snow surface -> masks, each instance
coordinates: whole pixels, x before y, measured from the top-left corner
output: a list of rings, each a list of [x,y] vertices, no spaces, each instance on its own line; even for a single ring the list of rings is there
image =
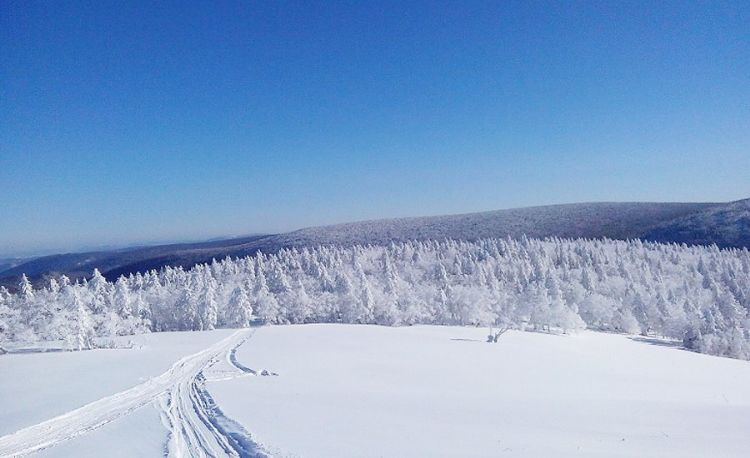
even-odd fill
[[[275,371],[279,377],[248,377],[207,384],[210,391],[227,416],[240,422],[268,450],[279,456],[681,456],[746,456],[750,446],[750,366],[747,362],[692,353],[660,342],[643,341],[636,337],[588,332],[572,335],[554,335],[508,331],[494,344],[484,343],[488,329],[426,326],[396,328],[355,325],[298,325],[261,328],[235,355],[243,365]]]
[[[75,352],[20,354],[8,354],[0,357],[0,403],[2,410],[0,417],[0,436],[11,433],[22,428],[33,425],[107,396],[132,387],[167,370],[172,364],[183,356],[197,352],[231,334],[234,330],[219,330],[207,332],[169,332],[131,336],[123,339],[133,341],[140,349],[105,349]]]
[[[172,364],[168,370],[122,391],[104,397],[44,421],[0,437],[0,457],[19,456],[41,451],[45,454],[110,456],[109,448],[114,448],[123,456],[130,454],[152,456],[241,456],[246,457],[265,456],[243,427],[225,416],[205,388],[205,379],[228,379],[254,375],[254,370],[235,364],[234,350],[252,336],[254,329],[242,329],[235,331],[195,353],[182,357]],[[163,427],[155,426],[168,439],[160,441],[157,435],[147,433],[141,438],[144,425],[133,419],[144,419],[151,429],[154,422],[148,406],[157,407],[160,421]],[[76,439],[93,432],[84,442]],[[55,451],[50,447],[63,447]]]
[[[84,458],[114,458],[153,457],[162,456],[166,440],[167,431],[162,425],[158,409],[148,405],[86,434],[61,443],[56,446],[39,451],[32,456],[47,458],[65,458],[69,457]]]
[[[41,456],[176,456],[200,454],[254,456],[268,451],[275,456],[720,456],[747,456],[750,419],[750,362],[690,353],[666,342],[630,336],[586,332],[564,335],[509,331],[501,335],[497,344],[485,343],[487,328],[428,326],[399,327],[325,324],[264,327],[259,329],[150,334],[138,337],[143,349],[6,355],[0,357],[0,455],[8,445],[22,451],[26,434],[5,435],[20,428],[33,432],[43,420],[50,428],[40,427],[51,436],[58,434],[58,423],[81,423],[84,433],[37,452]],[[162,378],[169,389],[151,402],[131,411],[123,410],[124,393],[149,391]],[[120,416],[97,429],[85,414],[99,405],[110,405]],[[259,376],[264,370],[279,376]]]

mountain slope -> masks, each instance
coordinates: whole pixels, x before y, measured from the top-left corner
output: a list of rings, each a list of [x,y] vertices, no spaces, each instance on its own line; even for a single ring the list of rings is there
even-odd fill
[[[282,234],[262,235],[200,243],[166,245],[119,250],[46,256],[0,271],[0,284],[14,286],[22,272],[37,280],[48,274],[65,274],[71,277],[85,277],[97,268],[108,278],[155,269],[168,265],[188,267],[217,258],[251,255],[259,250],[270,252],[286,247],[300,247],[324,244],[378,244],[393,241],[453,238],[467,240],[490,237],[519,237],[524,234],[530,237],[607,238],[617,239],[640,238],[652,241],[708,244],[715,243],[722,247],[750,247],[750,199],[728,203],[585,203],[543,206],[454,215],[375,220],[308,228]]]
[[[750,198],[729,203],[710,207],[659,225],[643,233],[641,237],[647,240],[663,242],[674,242],[692,244],[709,244],[714,243],[721,247],[750,247]]]
[[[307,228],[287,233],[268,236],[224,248],[194,251],[188,259],[182,253],[168,254],[155,258],[124,264],[117,268],[103,271],[108,278],[167,265],[179,265],[186,266],[228,256],[234,257],[251,255],[258,251],[272,252],[285,247],[301,247],[325,244],[347,245],[358,244],[380,244],[392,241],[439,239],[449,238],[467,240],[475,240],[481,238],[510,236],[517,237],[524,235],[540,238],[552,236],[574,238],[578,237],[623,239],[640,237],[644,228],[651,227],[717,205],[710,203],[582,203],[522,208],[454,215],[387,219],[366,221]]]
[[[18,277],[24,273],[33,278],[52,273],[63,273],[71,277],[89,276],[95,267],[103,272],[107,272],[125,265],[144,265],[146,270],[172,264],[179,265],[201,262],[214,256],[225,252],[236,245],[241,245],[266,237],[262,234],[240,238],[196,243],[185,243],[121,249],[122,250],[61,254],[39,257],[0,272],[0,280]]]
[[[306,245],[322,243],[350,244],[359,243],[382,243],[394,240],[451,238],[469,240],[491,237],[519,237],[524,234],[530,237],[542,238],[552,236],[571,238],[597,238],[606,237],[616,239],[638,238],[644,227],[651,227],[716,205],[709,203],[579,203],[510,209],[487,212],[429,217],[390,219],[359,222],[304,229],[275,237],[283,245]]]

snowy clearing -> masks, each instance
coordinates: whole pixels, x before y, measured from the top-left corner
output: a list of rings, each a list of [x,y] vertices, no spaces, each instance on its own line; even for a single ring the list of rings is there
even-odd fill
[[[0,378],[0,401],[5,409],[0,421],[0,456],[35,453],[41,456],[301,456],[306,457],[377,456],[746,456],[750,413],[750,363],[684,351],[665,342],[632,336],[586,332],[564,335],[508,331],[494,344],[485,343],[487,328],[427,326],[395,327],[317,324],[203,332],[163,333],[140,336],[142,349],[7,355],[0,357],[0,372],[15,376]]]
[[[305,325],[261,328],[238,352],[238,359],[279,372],[279,377],[241,378],[207,385],[227,415],[243,424],[273,455],[315,457],[354,456],[745,456],[750,448],[750,390],[750,363],[703,355],[624,336],[589,332],[563,336],[510,331],[501,336],[497,344],[484,343],[488,329],[426,326],[396,328],[348,325]]]

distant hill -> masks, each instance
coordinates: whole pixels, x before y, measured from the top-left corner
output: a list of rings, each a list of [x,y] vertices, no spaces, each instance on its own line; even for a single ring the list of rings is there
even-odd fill
[[[711,206],[700,211],[692,213],[658,225],[643,233],[642,238],[648,240],[663,242],[674,242],[690,244],[709,244],[714,243],[721,247],[750,247],[750,199],[742,200],[719,205]]]
[[[0,272],[0,284],[13,286],[19,276],[24,273],[32,279],[38,279],[46,275],[65,274],[72,278],[81,278],[89,276],[95,267],[105,274],[126,265],[139,266],[135,271],[143,271],[168,265],[193,265],[229,250],[236,245],[242,245],[267,236],[261,235],[238,238],[195,243],[186,243],[129,248],[109,251],[100,251],[60,254],[39,257],[20,264],[16,264]]]
[[[452,239],[474,240],[482,238],[526,235],[530,237],[606,238],[619,239],[640,238],[646,240],[695,244],[716,244],[722,247],[750,247],[750,199],[727,203],[587,203],[544,206],[455,215],[375,220],[308,228],[282,234],[253,236],[199,243],[165,245],[119,250],[44,256],[0,271],[0,284],[15,285],[22,272],[37,280],[47,275],[64,274],[77,278],[88,276],[96,267],[108,278],[160,268],[167,265],[188,267],[217,258],[251,255],[260,250],[272,252],[285,247],[300,247],[324,244],[376,244],[413,239]]]
[[[0,272],[10,269],[27,261],[23,258],[11,257],[13,258],[0,258]]]
[[[541,238],[550,236],[596,238],[606,237],[616,239],[638,238],[646,227],[650,227],[712,207],[713,203],[581,203],[520,208],[477,213],[441,216],[376,220],[302,229],[275,237],[283,246],[292,245],[300,246],[324,243],[346,244],[365,243],[382,243],[394,240],[454,238],[468,240],[491,237],[519,237],[524,234],[530,237]]]

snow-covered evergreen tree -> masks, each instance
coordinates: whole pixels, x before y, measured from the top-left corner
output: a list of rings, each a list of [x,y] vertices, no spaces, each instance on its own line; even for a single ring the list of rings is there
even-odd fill
[[[92,348],[94,336],[94,329],[89,309],[84,302],[81,297],[80,291],[68,286],[69,290],[66,295],[68,302],[68,318],[69,330],[66,336],[69,349],[74,350],[83,350]]]
[[[248,327],[252,319],[252,315],[253,311],[249,295],[244,287],[241,284],[234,289],[230,297],[225,314],[224,324],[229,327]]]

